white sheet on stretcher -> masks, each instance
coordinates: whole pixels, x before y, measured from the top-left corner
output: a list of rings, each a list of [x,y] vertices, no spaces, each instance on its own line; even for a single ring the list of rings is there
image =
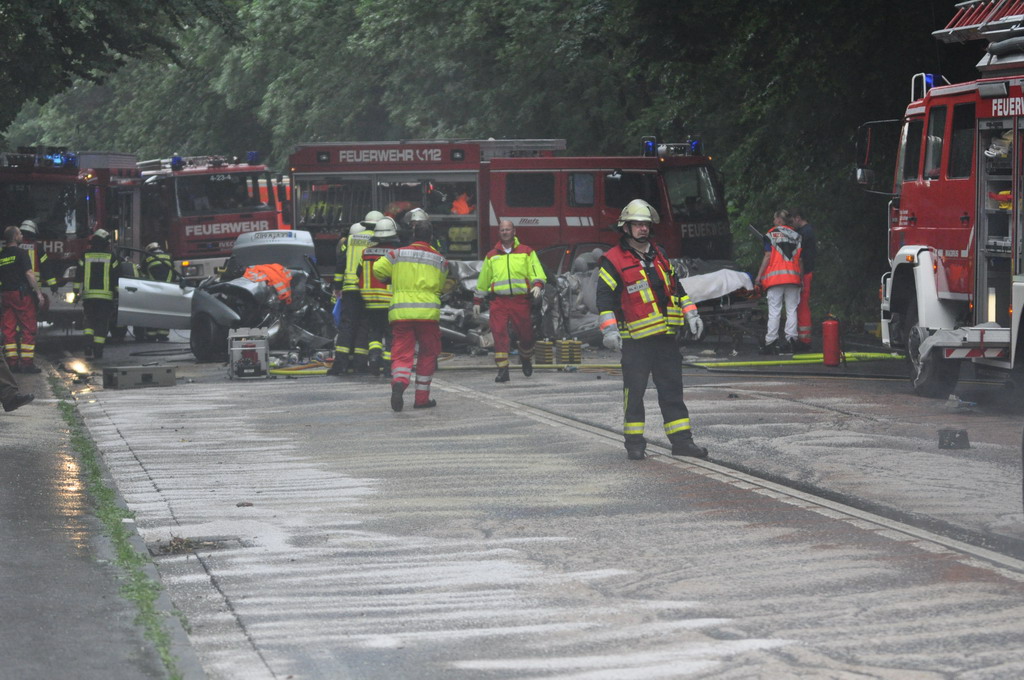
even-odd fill
[[[740,289],[752,290],[754,286],[750,276],[745,272],[723,269],[711,273],[689,276],[680,280],[687,294],[694,303],[698,303],[702,301],[723,296]]]

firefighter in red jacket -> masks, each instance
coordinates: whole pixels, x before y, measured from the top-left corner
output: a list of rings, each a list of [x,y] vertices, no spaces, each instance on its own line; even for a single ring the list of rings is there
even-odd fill
[[[433,408],[437,403],[429,397],[432,378],[437,366],[437,358],[441,350],[440,319],[440,297],[449,279],[449,267],[444,257],[430,245],[433,234],[429,223],[419,223],[413,229],[413,242],[407,246],[391,249],[373,264],[373,273],[378,280],[391,283],[392,300],[389,312],[392,334],[392,381],[391,408],[397,412],[403,409],[403,394],[412,380],[414,355],[416,359],[415,371],[416,375],[414,408]]]
[[[21,247],[22,233],[18,227],[10,226],[4,230],[5,245],[0,251],[0,296],[3,308],[0,314],[0,334],[3,338],[4,356],[12,372],[37,373],[41,370],[34,364],[35,338],[37,329],[36,308],[46,301],[33,269],[29,253]],[[20,328],[20,352],[17,335]]]
[[[660,221],[656,210],[643,200],[637,199],[630,202],[621,212],[618,226],[623,234],[619,244],[607,252],[601,260],[597,288],[597,300],[603,343],[608,349],[621,350],[624,398],[624,438],[628,459],[644,459],[646,450],[644,396],[649,379],[653,377],[672,455],[707,458],[707,450],[693,442],[689,414],[683,399],[682,360],[675,338],[685,323],[697,338],[703,333],[703,324],[694,305],[682,289],[664,252],[650,240],[651,228]]]
[[[516,333],[522,372],[528,378],[533,372],[534,337],[531,315],[531,301],[540,298],[546,277],[536,252],[531,247],[521,244],[515,234],[514,226],[510,220],[500,220],[499,225],[499,241],[485,257],[478,280],[473,309],[475,317],[479,316],[481,303],[485,296],[490,299],[490,326],[494,341],[494,356],[498,371],[495,382],[509,382],[510,324]]]

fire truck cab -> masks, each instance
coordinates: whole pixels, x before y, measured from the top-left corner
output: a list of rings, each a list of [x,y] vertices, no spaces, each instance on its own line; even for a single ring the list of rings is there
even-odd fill
[[[413,208],[423,208],[430,216],[437,240],[448,259],[480,260],[497,240],[498,220],[511,219],[521,240],[535,248],[584,242],[617,243],[614,227],[622,207],[632,199],[642,198],[654,205],[662,217],[655,236],[671,257],[687,256],[726,261],[731,255],[731,236],[719,177],[696,139],[679,144],[658,144],[654,138],[646,138],[637,156],[571,157],[555,155],[565,149],[565,139],[513,139],[315,143],[299,145],[290,156],[293,226],[314,233],[319,263],[334,263],[338,240],[370,210],[378,210],[400,221]]]
[[[38,241],[47,257],[48,270],[40,273],[47,278],[52,276],[65,283],[63,275],[68,268],[75,265],[87,246],[89,237],[96,228],[106,228],[116,239],[130,236],[138,221],[140,207],[135,155],[114,152],[71,152],[61,147],[21,147],[16,152],[0,153],[0,228],[30,220],[36,224]],[[80,313],[60,296],[39,318],[69,326]]]
[[[174,156],[170,158],[143,161],[138,164],[143,179],[141,224],[137,241],[131,245],[138,248],[152,242],[160,243],[172,257],[176,266],[188,281],[197,282],[213,274],[215,269],[223,265],[237,236],[244,233],[278,228],[279,216],[276,192],[268,189],[275,185],[270,170],[259,162],[255,152],[250,152],[245,163],[223,156]]]
[[[984,78],[961,84],[942,84],[937,76],[918,74],[912,82],[912,99],[900,123],[899,143],[889,209],[888,246],[890,269],[881,279],[881,326],[883,343],[907,353],[914,390],[922,396],[945,398],[955,387],[963,360],[995,369],[1012,369],[1020,357],[1020,313],[1024,308],[1024,201],[1024,146],[1020,142],[1024,129],[1024,53],[1018,48],[1024,40],[1024,4],[982,0],[958,3],[956,16],[934,36],[943,41],[989,40],[987,54],[978,65]],[[871,161],[868,155],[874,124],[865,124],[859,166],[866,170]]]

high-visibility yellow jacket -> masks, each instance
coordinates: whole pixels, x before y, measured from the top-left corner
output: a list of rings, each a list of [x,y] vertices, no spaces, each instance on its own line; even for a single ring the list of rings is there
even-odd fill
[[[522,245],[516,237],[511,252],[506,253],[499,242],[485,257],[477,283],[475,298],[477,303],[489,294],[500,296],[527,295],[532,287],[545,285],[546,275],[535,251],[530,246]]]
[[[174,272],[172,259],[168,253],[161,251],[157,251],[148,254],[145,258],[143,264],[146,275],[154,281],[173,282],[174,278]]]
[[[390,282],[392,290],[392,300],[389,312],[389,322],[418,320],[437,321],[440,317],[440,297],[448,277],[448,263],[440,253],[426,242],[418,241],[404,247],[390,249],[373,264],[374,275],[382,281]]]
[[[357,292],[360,288],[360,276],[363,250],[372,244],[373,230],[367,230],[347,237],[344,263],[339,262],[334,278],[335,288],[339,288],[344,292]]]
[[[120,262],[111,252],[87,250],[78,263],[76,279],[73,285],[73,291],[81,296],[82,300],[113,300],[118,283]]]

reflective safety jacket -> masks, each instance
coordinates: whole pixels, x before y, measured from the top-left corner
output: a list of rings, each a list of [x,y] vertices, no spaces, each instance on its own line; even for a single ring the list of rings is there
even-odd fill
[[[343,292],[350,291],[360,291],[360,268],[362,264],[362,256],[363,250],[371,245],[373,240],[373,230],[367,230],[362,232],[348,236],[343,251],[345,255],[344,262],[339,261],[334,278],[335,289],[340,288]]]
[[[617,324],[621,334],[625,338],[640,339],[660,334],[672,333],[684,324],[684,314],[697,309],[677,283],[672,267],[660,249],[652,244],[649,258],[642,258],[621,243],[604,254],[599,272],[598,291],[599,323],[602,330],[612,324]]]
[[[515,237],[512,252],[506,253],[500,242],[485,256],[474,297],[477,304],[488,294],[499,296],[527,295],[532,287],[542,287],[546,280],[545,272],[534,249],[529,246],[523,245]]]
[[[376,276],[373,268],[376,261],[387,254],[395,245],[375,244],[363,249],[361,273],[360,291],[366,309],[389,309],[392,299],[392,293],[390,285]]]
[[[374,276],[385,282],[390,282],[392,290],[392,300],[389,312],[389,322],[416,320],[438,321],[440,317],[440,296],[445,286],[449,270],[447,261],[440,253],[426,242],[418,241],[404,247],[389,249],[385,255],[376,260],[373,266]]]
[[[173,282],[174,278],[174,272],[172,260],[168,253],[161,251],[149,253],[145,258],[143,265],[146,274],[152,281]]]
[[[265,282],[275,290],[279,299],[286,304],[290,304],[292,300],[291,287],[292,274],[288,269],[279,264],[266,264],[262,265],[254,265],[247,268],[243,274],[244,278],[258,282]]]
[[[56,276],[51,269],[49,260],[47,254],[42,251],[41,244],[34,242],[29,242],[25,241],[19,246],[28,252],[33,272],[39,285],[56,288],[57,284]],[[46,276],[42,276],[45,272]]]
[[[764,288],[780,285],[801,283],[801,239],[799,235],[794,229],[784,225],[773,227],[766,235],[770,250],[769,260],[761,279]]]
[[[88,249],[78,263],[76,278],[72,290],[84,300],[114,300],[119,278],[119,267],[121,263],[112,253],[104,250],[94,251]]]

